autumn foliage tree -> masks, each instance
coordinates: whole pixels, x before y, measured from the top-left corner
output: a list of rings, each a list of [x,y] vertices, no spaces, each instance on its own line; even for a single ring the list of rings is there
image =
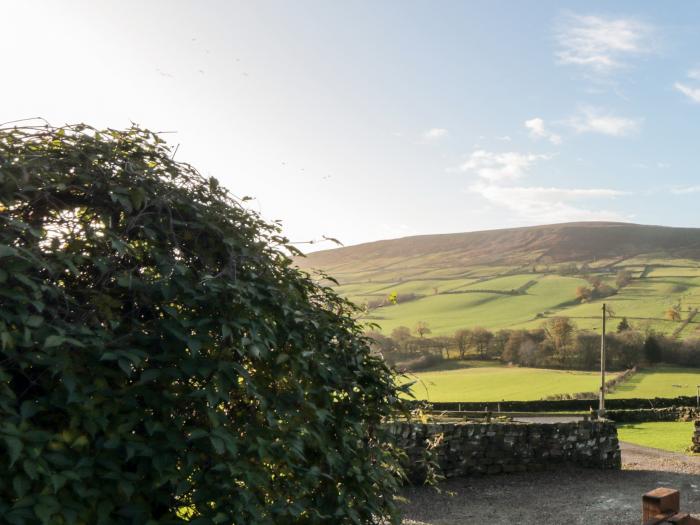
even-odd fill
[[[680,305],[677,304],[670,307],[666,310],[665,315],[666,319],[677,322],[682,320],[682,318]]]
[[[546,339],[551,343],[556,355],[564,365],[569,365],[574,349],[573,345],[576,327],[572,321],[567,317],[559,316],[551,319],[546,322],[543,327]]]

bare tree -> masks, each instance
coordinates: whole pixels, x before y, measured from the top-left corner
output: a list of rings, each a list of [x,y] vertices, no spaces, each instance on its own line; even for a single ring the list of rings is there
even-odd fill
[[[488,356],[488,349],[491,342],[493,338],[493,333],[482,327],[475,327],[472,332],[472,338],[471,342],[474,347],[481,358],[484,359]]]
[[[414,328],[414,332],[421,338],[425,337],[424,336],[432,333],[431,329],[429,327],[428,323],[424,321],[418,321],[415,326]]]
[[[458,349],[460,359],[464,359],[466,352],[469,347],[471,341],[472,335],[471,330],[467,329],[458,329],[454,335],[454,339]]]

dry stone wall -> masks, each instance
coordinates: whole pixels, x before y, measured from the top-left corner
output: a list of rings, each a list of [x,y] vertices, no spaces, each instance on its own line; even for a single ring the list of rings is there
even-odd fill
[[[573,423],[461,423],[392,423],[396,444],[406,452],[406,468],[410,482],[421,483],[426,477],[426,461],[431,461],[438,474],[448,478],[465,476],[542,470],[568,464],[601,469],[617,469],[622,465],[616,427],[611,421],[584,421]]]
[[[700,420],[695,420],[694,427],[694,434],[692,440],[692,451],[696,453],[700,453]]]
[[[656,422],[659,421],[693,421],[698,417],[699,413],[697,409],[693,407],[669,407],[667,408],[633,409],[615,410],[606,410],[606,417],[618,423]]]

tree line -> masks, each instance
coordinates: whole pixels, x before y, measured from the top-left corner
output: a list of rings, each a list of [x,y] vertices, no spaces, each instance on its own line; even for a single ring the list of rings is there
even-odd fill
[[[431,331],[428,322],[420,321],[412,329],[405,326],[397,327],[388,335],[373,331],[366,334],[371,338],[374,350],[381,353],[389,364],[409,370],[419,370],[431,367],[448,360],[478,359],[498,361],[519,366],[592,370],[600,367],[600,334],[579,329],[571,319],[562,316],[550,318],[537,329],[527,330],[504,330],[493,331],[480,327],[458,329],[450,336],[430,337]],[[626,318],[621,318],[606,339],[607,354],[606,365],[611,370],[621,370],[663,362],[683,366],[700,366],[700,339],[678,340],[647,328],[642,330],[633,328]]]

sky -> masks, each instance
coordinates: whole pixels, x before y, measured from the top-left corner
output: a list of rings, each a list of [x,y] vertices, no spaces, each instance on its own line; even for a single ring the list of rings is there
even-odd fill
[[[518,1],[245,1],[49,1],[25,0],[0,3],[0,44],[3,51],[0,85],[0,123],[40,116],[55,125],[83,122],[99,127],[126,128],[133,122],[158,132],[177,149],[176,159],[194,164],[204,176],[216,176],[236,197],[253,196],[248,205],[268,220],[281,220],[286,235],[304,251],[334,247],[324,236],[350,244],[409,235],[458,232],[573,221],[608,220],[700,228],[700,21],[700,11],[692,2],[668,4],[654,1],[580,2]]]

